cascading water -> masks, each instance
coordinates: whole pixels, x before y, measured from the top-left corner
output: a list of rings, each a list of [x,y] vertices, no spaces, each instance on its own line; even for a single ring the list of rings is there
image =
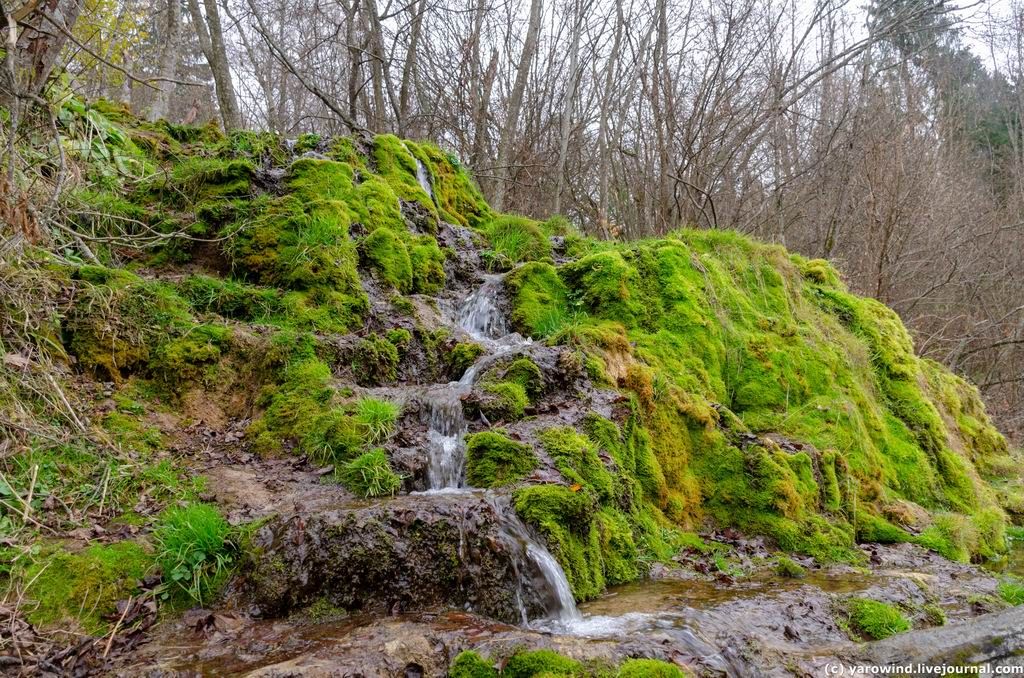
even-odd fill
[[[459,325],[475,339],[484,341],[510,338],[507,323],[504,315],[495,302],[500,287],[503,283],[503,275],[493,275],[485,277],[485,282],[468,297],[459,309],[458,318]]]
[[[505,317],[496,303],[503,280],[503,276],[488,276],[482,285],[467,297],[458,310],[457,321],[461,328],[490,349],[489,353],[472,365],[458,381],[432,388],[425,397],[429,452],[428,481],[431,492],[453,492],[462,488],[465,462],[465,436],[468,426],[463,413],[462,397],[468,393],[481,369],[517,347],[530,344],[530,340],[510,332]],[[539,586],[548,592],[547,613],[550,620],[566,623],[581,620],[568,580],[556,559],[532,535],[510,509],[500,512],[504,516],[503,531],[540,575]],[[523,621],[528,622],[520,591],[518,595]],[[520,577],[525,576],[528,563],[524,561],[519,568]]]
[[[432,201],[436,202],[432,187],[430,175],[424,164],[412,153],[407,144],[406,143],[406,148],[414,157],[416,165],[416,177],[419,184],[424,191],[430,197]]]
[[[461,487],[465,458],[464,438],[468,425],[464,417],[461,400],[469,391],[481,368],[513,349],[530,342],[517,334],[509,334],[507,323],[496,302],[503,276],[489,276],[481,286],[467,297],[457,312],[457,321],[461,328],[474,338],[490,346],[492,350],[468,369],[458,381],[432,388],[425,396],[429,451],[428,482],[431,491],[450,491]]]
[[[465,436],[468,426],[462,407],[462,397],[468,393],[481,369],[515,348],[530,344],[530,340],[510,331],[505,317],[496,303],[503,283],[503,275],[487,276],[484,282],[463,301],[456,315],[459,327],[489,348],[488,354],[476,361],[459,380],[432,388],[425,395],[425,417],[428,428],[429,461],[428,474],[429,492],[453,492],[462,489],[465,461]],[[581,620],[568,580],[563,570],[550,552],[532,536],[511,509],[499,512],[504,516],[503,532],[539,573],[543,581],[542,586],[548,593],[547,611],[549,619],[566,623]],[[417,178],[424,191],[433,198],[430,176],[417,158]],[[520,590],[517,594],[523,623],[529,621]],[[526,561],[518,567],[521,582],[524,575]]]
[[[465,391],[459,381],[448,385],[436,388],[429,392],[426,397],[429,453],[428,480],[430,489],[434,491],[451,490],[461,487],[464,463],[464,438],[467,428],[467,423],[464,417],[461,398]]]

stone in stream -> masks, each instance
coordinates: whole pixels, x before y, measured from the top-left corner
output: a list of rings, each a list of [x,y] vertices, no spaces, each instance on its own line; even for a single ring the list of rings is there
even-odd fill
[[[461,493],[407,496],[372,504],[352,504],[275,518],[261,528],[252,539],[252,549],[234,591],[261,616],[281,616],[321,601],[349,610],[388,612],[462,607],[498,620],[511,623],[559,612],[559,602],[545,574],[526,550],[531,544],[513,512],[488,495],[465,492]]]

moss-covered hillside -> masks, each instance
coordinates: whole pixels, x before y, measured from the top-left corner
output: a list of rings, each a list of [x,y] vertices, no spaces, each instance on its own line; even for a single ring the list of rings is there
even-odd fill
[[[649,561],[670,558],[685,533],[725,526],[769,538],[777,547],[828,561],[857,559],[856,541],[914,541],[956,560],[994,558],[1004,551],[1008,512],[1019,519],[1024,500],[999,480],[1015,463],[972,386],[931,361],[916,358],[909,334],[891,309],[848,292],[832,266],[727,232],[678,231],[658,240],[610,242],[583,237],[562,218],[541,222],[492,212],[457,159],[431,145],[391,137],[283,140],[272,135],[139,122],[118,109],[100,105],[64,111],[64,126],[88,119],[99,142],[68,149],[82,180],[64,200],[93,257],[26,248],[15,266],[49,311],[30,342],[62,368],[57,375],[87,425],[58,441],[27,432],[3,487],[22,494],[32,485],[68,507],[45,515],[46,529],[27,522],[36,550],[6,571],[41,599],[46,558],[94,577],[36,608],[40,623],[91,608],[85,630],[96,631],[124,586],[111,583],[158,567],[165,506],[201,500],[204,484],[190,477],[191,427],[214,419],[238,425],[237,443],[261,458],[303,454],[355,494],[384,497],[406,489],[390,440],[402,420],[393,402],[359,395],[359,388],[457,380],[483,349],[454,328],[437,325],[435,310],[472,292],[480,271],[505,272],[506,304],[513,329],[562,351],[593,391],[616,391],[614,417],[585,412],[580,419],[512,440],[501,425],[530,421],[554,380],[528,358],[484,374],[475,406],[493,430],[476,430],[468,440],[470,483],[509,491],[521,516],[544,533],[580,598],[595,595],[606,584],[642,577]],[[0,406],[69,431],[74,421],[51,416],[47,396],[20,390],[7,360]],[[105,526],[100,546],[60,536],[87,518]],[[115,533],[141,547],[117,558]],[[12,529],[20,523],[14,499],[1,510]],[[237,554],[186,571],[229,568]],[[542,460],[558,469],[555,477],[530,475]],[[418,166],[427,172],[429,191],[417,178]]]

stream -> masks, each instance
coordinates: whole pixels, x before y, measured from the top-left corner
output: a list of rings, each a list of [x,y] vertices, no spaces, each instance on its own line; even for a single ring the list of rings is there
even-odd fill
[[[428,429],[428,493],[447,493],[465,491],[465,437],[468,427],[461,400],[471,389],[482,369],[519,348],[530,344],[531,340],[509,331],[508,323],[496,303],[504,276],[493,275],[485,278],[484,282],[463,301],[456,314],[458,326],[475,340],[486,347],[487,352],[468,368],[459,380],[431,388],[424,396]],[[567,625],[582,620],[564,571],[550,552],[515,515],[513,511],[507,508],[499,513],[504,519],[503,532],[538,570],[547,589],[548,619]],[[520,602],[521,619],[525,625],[530,622],[526,607]],[[495,502],[499,499],[489,491],[478,490]],[[521,573],[527,564],[520,562],[516,567]]]

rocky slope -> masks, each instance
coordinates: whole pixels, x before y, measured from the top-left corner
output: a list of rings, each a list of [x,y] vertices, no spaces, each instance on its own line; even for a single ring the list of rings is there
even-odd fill
[[[247,619],[350,613],[376,615],[459,609],[510,624],[580,621],[574,604],[655,573],[693,566],[684,554],[695,553],[728,577],[739,534],[760,538],[756,563],[769,564],[783,551],[806,565],[871,565],[864,543],[908,543],[961,563],[999,560],[1007,552],[1007,525],[1024,516],[1017,461],[988,418],[974,388],[939,365],[915,356],[911,339],[892,310],[848,292],[832,266],[726,232],[677,231],[655,240],[616,242],[590,240],[559,216],[544,222],[493,213],[457,159],[430,145],[390,137],[286,140],[272,135],[144,123],[102,103],[86,111],[106,153],[74,150],[82,185],[67,200],[77,228],[90,234],[90,263],[29,247],[7,262],[18,284],[34,291],[41,309],[31,340],[8,349],[0,405],[19,403],[23,420],[48,418],[52,402],[26,386],[36,355],[52,360],[73,414],[52,421],[63,437],[27,426],[6,487],[19,498],[3,510],[13,525],[19,500],[51,502],[11,549],[28,549],[4,573],[28,602],[17,609],[36,627],[107,633],[122,611],[117,601],[154,589],[169,609],[218,602]],[[920,611],[935,601],[898,598],[919,627],[935,623]],[[988,577],[975,594],[995,602],[996,581]],[[648,643],[631,654],[666,657]]]

